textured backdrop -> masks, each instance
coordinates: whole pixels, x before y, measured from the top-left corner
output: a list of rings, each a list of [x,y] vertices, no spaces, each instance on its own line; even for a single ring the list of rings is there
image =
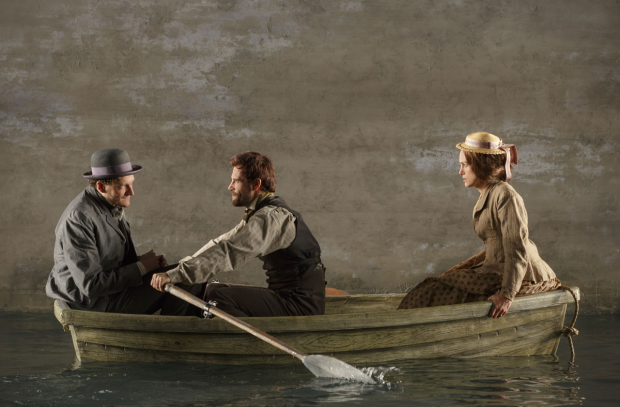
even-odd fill
[[[279,194],[302,213],[321,244],[329,285],[355,293],[404,291],[428,276],[436,275],[483,248],[473,231],[471,217],[478,193],[464,188],[458,173],[456,144],[472,131],[488,131],[518,145],[520,158],[512,184],[525,200],[530,220],[530,234],[541,254],[565,284],[581,286],[585,309],[592,312],[620,311],[620,177],[620,1],[233,1],[24,1],[1,0],[0,9],[0,310],[49,310],[51,301],[44,296],[44,285],[53,263],[54,228],[65,206],[87,185],[81,174],[88,170],[91,152],[106,147],[123,147],[144,170],[135,178],[136,193],[128,213],[138,251],[160,251],[175,262],[238,223],[244,211],[230,206],[228,157],[250,149],[270,155],[276,167]],[[220,277],[221,281],[265,284],[259,260],[254,260],[241,270]]]

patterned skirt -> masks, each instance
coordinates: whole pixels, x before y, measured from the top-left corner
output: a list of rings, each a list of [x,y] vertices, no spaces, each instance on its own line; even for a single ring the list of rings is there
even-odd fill
[[[464,269],[451,272],[438,277],[429,277],[414,288],[404,297],[397,309],[411,309],[482,301],[486,301],[490,296],[499,292],[503,277],[500,272],[479,272],[475,269]],[[556,278],[538,283],[523,281],[517,296],[529,295],[553,290],[558,288],[562,283]]]

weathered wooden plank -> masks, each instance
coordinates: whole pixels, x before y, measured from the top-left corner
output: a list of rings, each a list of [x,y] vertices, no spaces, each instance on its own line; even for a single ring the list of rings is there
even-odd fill
[[[561,311],[561,316],[558,320],[557,330],[560,332],[562,331],[564,324],[565,317],[567,308],[567,304],[564,304]],[[559,334],[556,340],[550,353],[555,355],[559,346],[560,340],[561,340],[561,336]]]
[[[514,327],[542,320],[559,317],[563,306],[558,306],[510,314],[496,320],[485,317],[462,320],[397,327],[336,331],[321,331],[280,333],[277,338],[290,345],[307,353],[324,353],[396,347],[451,339]],[[77,341],[82,342],[102,344],[121,347],[182,352],[225,354],[273,354],[274,350],[272,346],[250,335],[239,335],[227,333],[179,333],[126,331],[79,327],[77,331]]]
[[[201,353],[161,351],[155,352],[149,350],[125,348],[95,344],[90,344],[84,345],[83,342],[80,346],[80,352],[82,356],[82,361],[119,362],[147,363],[154,362],[191,362],[217,364],[245,365],[250,364],[292,364],[299,363],[299,360],[289,355],[284,354],[276,355],[246,355],[242,357],[231,355],[217,355]]]
[[[80,354],[77,336],[76,329],[74,325],[70,325],[69,327],[70,333],[71,331],[72,340],[76,354],[77,359],[81,362],[81,352]]]
[[[404,327],[397,327],[340,331],[330,331],[315,336],[305,333],[300,336],[299,347],[314,352],[338,352],[406,346],[448,340],[510,328],[510,329],[530,323],[559,317],[561,312],[561,306],[540,309],[510,314],[502,318],[495,320],[486,316],[472,319],[413,325]],[[290,336],[282,336],[283,339]]]
[[[261,330],[272,333],[287,332],[299,332],[390,327],[482,317],[488,314],[491,302],[483,302],[418,309],[382,312],[371,312],[375,310],[370,305],[367,313],[326,315],[299,317],[241,318]],[[96,328],[133,330],[139,331],[180,332],[211,332],[244,334],[243,331],[219,319],[205,320],[194,317],[178,317],[100,313],[71,310],[63,310],[57,317],[62,324]],[[508,314],[573,302],[571,294],[562,290],[516,298]],[[374,301],[354,298],[358,302],[372,304]],[[338,298],[343,301],[347,298]]]
[[[54,314],[59,321],[63,324],[63,328],[64,328],[66,332],[68,330],[66,324],[63,323],[64,317],[63,312],[71,310],[67,304],[63,301],[56,300],[54,303]]]
[[[460,353],[461,357],[515,356],[524,356],[546,354],[551,354],[555,340],[561,333],[555,329],[558,318],[554,318],[549,320],[537,321],[517,328],[512,330],[508,329],[499,331],[498,336],[504,336],[505,341],[496,344],[490,348],[480,347]]]
[[[70,309],[66,302],[57,300],[54,302],[55,312],[56,314],[56,310],[57,308],[59,312],[63,310]]]
[[[496,320],[486,318],[490,303],[475,303],[415,310],[381,312],[343,315],[339,314],[309,317],[259,318],[249,319],[250,323],[264,330],[278,333],[279,338],[292,343],[298,341],[297,347],[310,349],[310,353],[329,353],[351,363],[371,363],[411,358],[452,356],[457,357],[474,357],[486,355],[520,355],[539,353],[555,353],[567,304],[573,300],[569,293],[552,292],[516,299],[507,316]],[[59,321],[71,329],[77,355],[84,360],[152,361],[159,360],[190,360],[208,363],[291,363],[290,355],[277,355],[278,351],[245,334],[240,335],[223,321],[181,317],[142,316],[98,313],[71,310],[58,301],[54,311]],[[174,351],[167,345],[156,351],[83,342],[78,339],[82,333],[88,332],[89,319],[95,319],[93,326],[106,329],[106,323],[110,324],[114,332],[96,334],[91,328],[92,339],[119,336],[114,340],[125,340],[128,333],[134,335],[135,346],[144,346],[144,333],[154,336],[149,341],[162,344],[158,335],[174,333],[175,338],[188,338],[183,332],[195,332],[194,337],[219,337],[229,346],[233,342],[263,354],[232,355],[228,354],[212,355],[207,348],[200,353],[195,351],[196,346],[191,341],[184,345],[188,348]],[[349,305],[345,296],[337,298],[333,305],[342,309],[363,309],[365,303],[368,311],[377,309],[376,305],[398,302],[399,295],[349,296]],[[86,321],[84,325],[68,323]],[[198,344],[205,343],[204,339],[193,342]],[[243,343],[251,340],[256,342],[252,345]]]
[[[373,309],[377,312],[389,311],[397,308],[405,294],[385,294],[365,295],[330,296],[326,296],[326,314],[340,314],[345,313],[372,312],[369,307]],[[571,288],[576,289],[576,293],[579,299],[579,290],[575,287]],[[519,296],[519,299],[524,298]]]
[[[513,329],[500,330],[498,335],[471,335],[467,337],[404,347],[379,349],[350,352],[336,352],[327,354],[349,363],[359,366],[367,366],[378,363],[398,363],[408,359],[448,357],[467,358],[483,356],[522,355],[545,354],[539,350],[549,348],[546,344],[553,343],[558,335],[556,318],[519,327],[517,331]],[[299,363],[296,359],[286,354],[261,355],[217,355],[201,353],[162,351],[152,351],[94,344],[79,343],[83,361],[151,362],[176,362],[181,361],[207,363],[234,364],[254,364],[258,363],[279,364]]]
[[[510,329],[500,330],[500,335],[475,335],[449,340],[374,351],[369,351],[334,353],[334,356],[349,363],[364,363],[365,358],[372,356],[373,363],[389,363],[407,359],[422,359],[448,357],[468,358],[482,356],[501,356],[513,349],[519,344],[531,348],[540,342],[554,341],[558,334],[556,330],[556,319],[541,321],[519,327],[517,331]]]
[[[74,325],[64,325],[63,323],[63,328],[65,332],[71,332],[72,340],[76,354],[77,359],[80,360],[80,353],[78,345],[76,331]],[[71,310],[69,306],[63,301],[56,300],[54,303],[54,313],[57,319],[60,321],[62,317],[62,314],[64,311]]]
[[[396,310],[405,295],[406,294],[380,294],[376,295],[357,295],[335,296],[327,296],[325,313],[326,315],[359,313],[374,312],[386,312]]]

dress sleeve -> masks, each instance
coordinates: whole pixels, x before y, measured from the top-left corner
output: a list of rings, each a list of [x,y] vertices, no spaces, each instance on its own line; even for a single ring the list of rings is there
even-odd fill
[[[516,297],[527,269],[528,260],[526,251],[528,239],[527,214],[521,197],[517,195],[508,196],[499,203],[498,208],[498,217],[501,224],[502,240],[505,261],[502,285],[499,293],[506,298],[512,300]]]
[[[230,271],[240,266],[252,258],[268,254],[291,245],[296,235],[295,218],[287,209],[268,206],[255,213],[245,225],[241,224],[229,232],[210,242],[194,256],[190,259],[181,262],[177,268],[167,271],[172,283],[179,283],[192,284],[206,282],[219,273]]]

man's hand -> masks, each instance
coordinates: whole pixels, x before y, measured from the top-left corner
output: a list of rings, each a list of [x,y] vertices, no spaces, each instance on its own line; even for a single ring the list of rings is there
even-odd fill
[[[142,264],[143,264],[145,268],[147,273],[155,270],[159,268],[160,266],[159,257],[163,257],[162,256],[158,256],[154,253],[153,249],[147,253],[143,254],[139,259]]]
[[[171,281],[167,273],[157,273],[153,275],[151,283],[152,287],[160,291],[164,292],[164,284],[168,283],[172,282]]]
[[[494,294],[487,299],[493,302],[490,313],[489,312],[489,317],[494,318],[499,318],[505,315],[508,311],[511,305],[512,301],[506,298],[500,294]]]
[[[167,261],[164,256],[165,255],[161,255],[157,257],[159,263],[159,267],[161,268],[163,267],[167,267],[168,265]]]

